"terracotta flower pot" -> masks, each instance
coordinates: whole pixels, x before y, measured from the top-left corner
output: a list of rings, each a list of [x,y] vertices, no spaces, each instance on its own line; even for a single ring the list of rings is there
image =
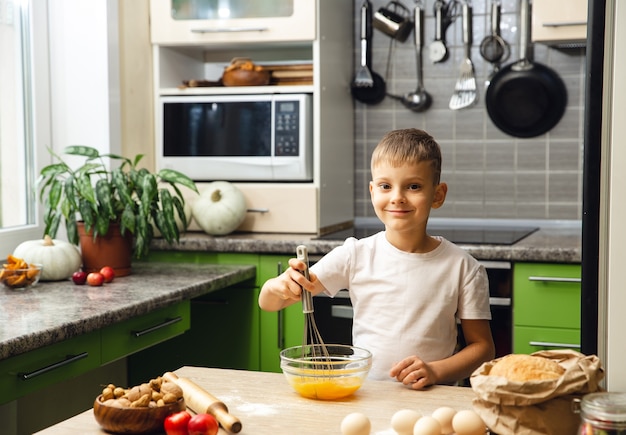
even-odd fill
[[[132,247],[132,235],[128,231],[123,237],[118,224],[111,224],[108,233],[104,236],[99,236],[94,240],[91,230],[88,234],[85,230],[84,223],[78,222],[78,229],[80,240],[81,255],[83,263],[82,268],[84,272],[96,272],[105,266],[109,266],[114,269],[117,277],[130,275],[131,271]]]

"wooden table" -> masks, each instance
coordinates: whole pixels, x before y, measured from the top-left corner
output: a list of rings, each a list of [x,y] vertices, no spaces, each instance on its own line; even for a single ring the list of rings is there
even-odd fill
[[[429,415],[440,406],[450,406],[458,410],[472,408],[471,402],[475,395],[470,387],[434,386],[424,391],[412,390],[397,382],[368,380],[353,396],[345,400],[328,402],[302,398],[292,390],[281,373],[270,373],[194,367],[183,367],[175,372],[180,377],[188,378],[226,404],[230,412],[241,420],[243,428],[240,434],[245,435],[339,434],[342,419],[351,412],[362,412],[369,416],[372,423],[371,435],[396,435],[390,424],[391,418],[396,411],[407,408],[416,410],[423,415]],[[96,422],[91,409],[38,433],[46,435],[75,435],[105,434]],[[220,428],[220,435],[229,433]]]

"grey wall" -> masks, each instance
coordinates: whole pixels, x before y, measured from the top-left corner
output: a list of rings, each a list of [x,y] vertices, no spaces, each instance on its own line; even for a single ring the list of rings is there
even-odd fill
[[[555,49],[542,44],[533,44],[534,60],[553,68],[565,82],[568,92],[568,105],[564,116],[558,125],[545,135],[529,139],[514,138],[498,130],[487,115],[484,100],[485,91],[484,84],[492,66],[481,58],[479,51],[480,43],[489,30],[489,0],[473,0],[473,43],[471,56],[479,85],[478,103],[470,108],[452,112],[448,107],[463,56],[460,16],[448,29],[446,38],[450,56],[444,63],[432,64],[428,56],[428,46],[434,38],[433,0],[425,0],[424,54],[424,85],[434,100],[429,110],[419,113],[409,111],[399,102],[387,97],[379,105],[367,105],[355,101],[355,215],[359,217],[374,216],[369,198],[368,184],[370,179],[369,160],[373,148],[385,132],[392,129],[412,127],[424,129],[434,136],[442,147],[443,157],[442,181],[449,183],[449,193],[444,207],[432,213],[437,217],[474,218],[581,219],[581,210],[585,48]],[[387,61],[391,38],[377,30],[373,31],[373,69],[387,79],[387,90],[398,95],[416,88],[416,68],[413,34],[404,42],[396,42],[390,70],[387,77]],[[519,5],[517,0],[503,0],[501,30],[503,37],[511,46],[511,54],[505,65],[519,58]],[[354,0],[355,16],[355,65],[359,62],[358,24],[362,0]],[[380,0],[372,0],[373,12],[389,2]],[[412,11],[413,1],[401,0]]]

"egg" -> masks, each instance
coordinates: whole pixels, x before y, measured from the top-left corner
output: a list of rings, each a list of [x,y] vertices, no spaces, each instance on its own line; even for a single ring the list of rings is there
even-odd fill
[[[359,412],[355,412],[345,416],[341,423],[341,435],[369,435],[371,428],[371,422],[367,416]]]
[[[403,409],[398,411],[392,416],[391,423],[392,428],[397,434],[402,435],[412,435],[414,426],[416,422],[422,415],[416,411],[408,409]]]
[[[450,434],[454,432],[452,425],[452,421],[455,414],[456,414],[456,410],[450,407],[441,407],[432,412],[432,417],[439,421],[441,428],[441,434],[445,435]]]
[[[413,430],[413,435],[441,435],[441,425],[436,419],[431,416],[422,416],[415,424]]]
[[[486,425],[478,414],[471,410],[460,410],[454,416],[452,422],[452,426],[456,435],[483,435],[486,431]]]

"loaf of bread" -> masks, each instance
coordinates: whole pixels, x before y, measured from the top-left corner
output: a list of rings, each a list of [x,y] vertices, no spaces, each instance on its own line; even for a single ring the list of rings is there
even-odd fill
[[[556,362],[550,359],[536,356],[521,354],[511,354],[502,358],[494,364],[489,373],[492,376],[499,376],[504,377],[511,381],[515,381],[522,382],[538,380],[548,380],[555,379],[561,376],[565,370]]]

